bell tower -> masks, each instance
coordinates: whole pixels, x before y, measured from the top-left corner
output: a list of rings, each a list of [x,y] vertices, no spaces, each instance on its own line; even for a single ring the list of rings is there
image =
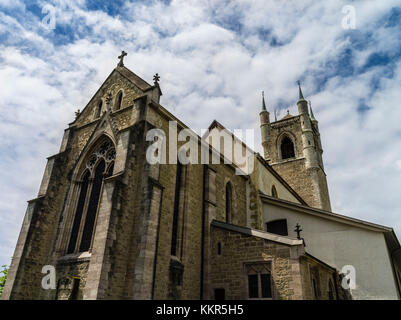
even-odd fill
[[[269,122],[269,113],[266,108],[264,97],[262,99],[262,110],[260,113],[262,146],[264,150],[264,157],[269,163],[310,206],[326,210],[331,212],[331,208],[326,176],[324,169],[322,154],[323,152],[318,125],[318,121],[315,118],[310,104],[304,98],[300,83],[298,81],[299,97],[297,104],[299,114],[294,116],[288,113],[281,119]]]

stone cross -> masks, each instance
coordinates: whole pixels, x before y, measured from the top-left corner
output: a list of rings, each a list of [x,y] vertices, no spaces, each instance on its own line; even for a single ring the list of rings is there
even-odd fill
[[[123,61],[124,57],[128,54],[123,50],[120,56],[118,56],[118,60],[119,58],[120,60],[118,64],[118,66],[122,67],[123,65],[124,67]]]
[[[300,235],[300,234],[302,230],[300,227],[299,223],[297,223],[295,228],[294,230],[297,234],[297,239],[301,239],[300,240],[302,239]]]
[[[156,73],[153,78],[155,86],[157,84],[158,84],[159,79],[160,81],[160,75],[159,77],[158,73]]]

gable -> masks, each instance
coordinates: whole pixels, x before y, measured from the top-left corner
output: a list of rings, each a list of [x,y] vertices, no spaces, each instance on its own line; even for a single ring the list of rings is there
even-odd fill
[[[113,112],[119,91],[122,91],[123,95],[121,109],[123,109],[133,104],[134,100],[144,94],[144,91],[152,87],[132,72],[124,67],[116,67],[111,73],[97,91],[73,123],[79,127],[89,123],[97,119],[96,114],[96,110],[98,107],[100,102],[102,101],[101,114],[106,110],[106,96],[108,92],[112,92],[112,100],[111,104]]]

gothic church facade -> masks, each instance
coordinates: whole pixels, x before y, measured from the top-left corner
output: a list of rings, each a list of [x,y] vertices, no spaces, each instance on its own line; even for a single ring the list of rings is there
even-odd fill
[[[386,280],[385,291],[380,297],[399,298],[400,253],[398,241],[392,229],[332,213],[322,158],[322,148],[318,126],[300,90],[299,114],[270,123],[264,100],[260,116],[264,157],[254,153],[252,173],[236,175],[237,163],[224,163],[223,155],[210,147],[207,152],[221,160],[220,164],[172,164],[148,163],[146,153],[152,142],[146,139],[146,132],[157,127],[167,133],[165,146],[169,147],[169,121],[176,121],[179,130],[188,127],[160,104],[161,91],[157,74],[152,86],[124,66],[122,54],[119,63],[75,120],[65,130],[59,153],[49,157],[37,198],[29,200],[2,299],[351,299],[354,291],[344,289],[341,272],[342,265],[362,263],[366,256],[384,257],[385,262],[381,267]],[[339,226],[353,236],[361,234],[380,252],[360,252],[361,248],[351,244],[350,255],[334,253],[332,248],[345,234],[332,238],[332,243],[321,243],[323,237]],[[43,266],[54,266],[56,281],[54,288],[42,288]],[[377,284],[366,279],[368,285],[360,292],[375,292]],[[214,121],[210,129],[229,132],[220,123]],[[204,147],[204,138],[199,138],[198,149]]]

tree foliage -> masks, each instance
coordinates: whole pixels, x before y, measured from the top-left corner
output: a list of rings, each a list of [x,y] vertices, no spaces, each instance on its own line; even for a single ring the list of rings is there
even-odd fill
[[[1,297],[3,290],[7,277],[9,268],[8,269],[6,265],[2,265],[3,270],[0,270],[0,297]]]

